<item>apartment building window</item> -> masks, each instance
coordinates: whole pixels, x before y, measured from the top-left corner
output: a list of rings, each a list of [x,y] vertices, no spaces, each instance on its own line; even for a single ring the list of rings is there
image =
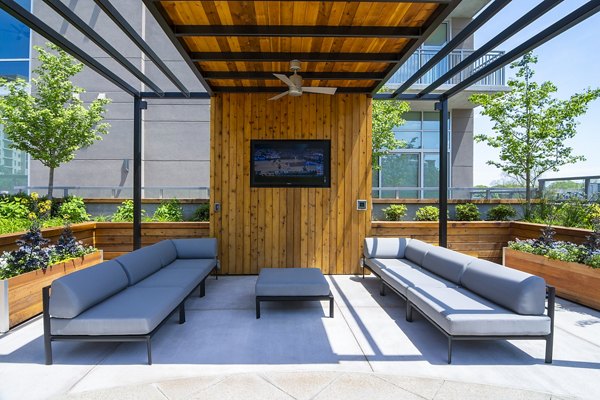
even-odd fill
[[[390,188],[388,189],[374,189],[373,196],[377,198],[439,198],[439,192],[437,188],[439,184],[439,112],[408,112],[403,116],[407,123],[394,129],[395,137],[404,142],[403,146],[396,149],[390,154],[379,160],[380,170],[373,173],[373,188]]]
[[[3,37],[0,41],[0,76],[10,78],[20,77],[27,80],[29,77],[30,29],[3,11],[0,11],[0,37]],[[30,10],[31,0],[17,0],[17,3]]]

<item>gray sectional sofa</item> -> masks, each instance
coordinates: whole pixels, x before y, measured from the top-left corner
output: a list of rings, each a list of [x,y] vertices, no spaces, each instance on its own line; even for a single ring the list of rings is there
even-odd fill
[[[173,313],[179,310],[179,324],[185,323],[185,299],[199,287],[201,298],[205,293],[205,280],[212,271],[218,272],[217,240],[212,238],[166,240],[121,256],[117,258],[57,279],[49,286],[43,289],[44,333],[46,364],[52,364],[52,341],[65,340],[92,341],[142,341],[147,342],[148,364],[152,364],[151,351],[151,337]]]
[[[546,341],[545,363],[552,363],[555,289],[546,285],[542,278],[441,247],[437,247],[415,239],[405,238],[366,238],[364,245],[363,268],[367,268],[381,279],[381,295],[385,295],[386,286],[406,300],[406,320],[412,323],[412,312],[414,308],[444,334],[448,341],[448,364],[452,359],[452,344],[454,340],[511,339],[542,339]]]

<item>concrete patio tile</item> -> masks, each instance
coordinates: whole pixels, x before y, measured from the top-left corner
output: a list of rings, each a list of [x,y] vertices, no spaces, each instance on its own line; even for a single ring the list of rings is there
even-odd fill
[[[429,400],[432,400],[444,382],[444,380],[427,378],[396,375],[385,375],[377,374],[378,377],[403,389]]]
[[[207,389],[212,386],[217,384],[227,378],[221,375],[215,376],[198,376],[191,378],[164,381],[156,384],[159,390],[170,400],[180,400],[187,399],[200,392]]]
[[[375,376],[366,374],[345,374],[333,382],[328,386],[313,399],[317,400],[334,399],[355,400],[363,400],[367,399],[372,400],[387,400],[396,398],[404,400],[422,400],[422,397],[412,393]]]
[[[138,386],[120,387],[101,390],[89,392],[85,392],[56,397],[52,400],[136,400],[142,399],[147,400],[166,400],[167,398],[158,388],[152,385],[140,385]]]
[[[550,400],[552,396],[548,394],[502,387],[474,384],[470,384],[448,381],[444,381],[433,400],[479,400],[483,399],[490,400]]]
[[[338,372],[298,372],[280,373],[276,372],[262,375],[264,379],[268,381],[290,395],[299,400],[306,400],[311,399],[339,377],[342,375]]]
[[[260,377],[253,374],[244,374],[231,376],[220,382],[196,394],[189,398],[191,400],[195,399],[202,400],[210,399],[213,400],[229,400],[233,399],[256,400],[289,400],[294,398]]]

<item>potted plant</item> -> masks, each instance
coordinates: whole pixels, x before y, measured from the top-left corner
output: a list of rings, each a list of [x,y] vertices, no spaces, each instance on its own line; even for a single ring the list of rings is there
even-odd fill
[[[42,288],[51,284],[53,280],[70,273],[103,262],[102,252],[90,246],[85,246],[75,238],[69,225],[67,224],[56,244],[50,244],[48,240],[44,238],[40,229],[39,221],[35,220],[31,225],[30,229],[17,241],[18,249],[10,252],[4,252],[0,258],[0,332],[6,332],[10,328],[33,317],[42,312]]]
[[[542,230],[542,234],[539,239],[517,240],[509,243],[508,248],[503,249],[503,265],[543,277],[548,284],[555,286],[557,295],[584,305],[600,310],[600,221],[596,220],[594,224],[594,230],[583,244],[554,240],[554,230],[550,225]]]

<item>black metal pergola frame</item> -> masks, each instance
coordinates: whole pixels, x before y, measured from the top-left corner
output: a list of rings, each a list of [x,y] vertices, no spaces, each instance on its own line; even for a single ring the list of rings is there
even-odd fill
[[[449,98],[600,11],[600,0],[590,0],[511,50],[475,71],[468,77],[441,93],[432,92],[465,69],[484,54],[504,42],[562,2],[564,0],[545,0],[532,9],[417,94],[404,93],[407,89],[508,4],[511,0],[494,0],[434,56],[392,93],[379,93],[380,89],[422,44],[425,40],[462,0],[374,0],[380,2],[439,3],[439,10],[431,18],[429,26],[423,31],[418,28],[331,27],[317,30],[313,27],[283,26],[217,26],[213,27],[191,26],[173,31],[157,6],[158,0],[142,0],[207,92],[190,92],[109,0],[93,0],[114,23],[157,67],[179,90],[165,92],[63,3],[59,0],[41,0],[147,87],[151,91],[140,91],[84,51],[14,0],[0,0],[0,8],[83,63],[133,97],[134,112],[133,119],[133,200],[134,204],[133,249],[141,248],[141,222],[142,110],[147,108],[146,99],[209,99],[215,92],[206,79],[264,79],[272,77],[271,72],[202,72],[195,62],[206,60],[228,60],[288,61],[294,58],[306,61],[373,61],[374,55],[362,53],[329,53],[326,59],[319,53],[252,53],[188,53],[178,38],[190,35],[199,36],[261,36],[380,37],[408,38],[409,43],[400,54],[378,53],[375,61],[394,63],[385,72],[384,78],[374,73],[324,72],[303,74],[306,79],[333,79],[374,80],[378,83],[368,90],[374,99],[381,100],[435,101],[435,109],[440,112],[439,231],[439,245],[446,247],[447,243],[449,110],[448,105]],[[278,88],[246,87],[245,92],[270,92]],[[218,92],[240,92],[240,87],[220,87]],[[338,93],[358,91],[339,88]]]

